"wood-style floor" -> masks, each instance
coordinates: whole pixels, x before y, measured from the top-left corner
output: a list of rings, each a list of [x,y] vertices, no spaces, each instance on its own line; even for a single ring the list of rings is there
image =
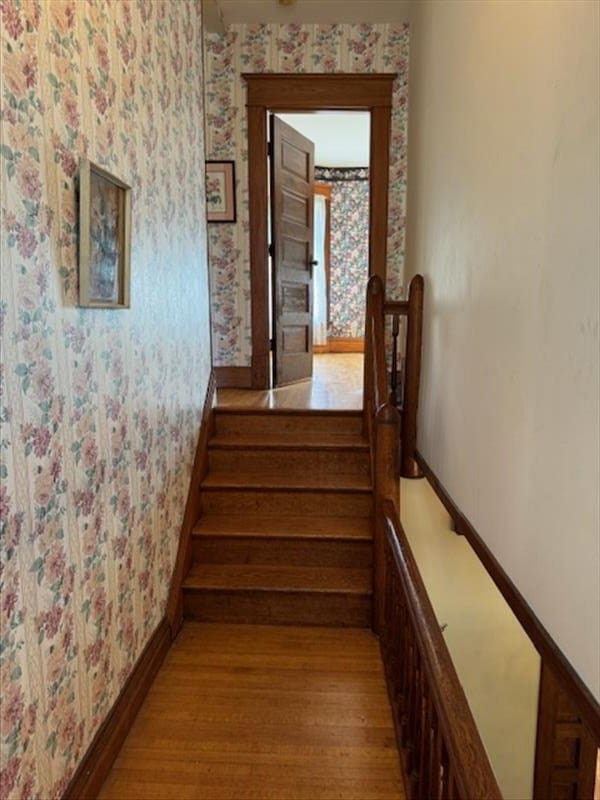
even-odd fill
[[[377,640],[368,630],[327,628],[215,625],[187,623],[169,652],[100,795],[101,800],[375,800],[404,800],[404,792]]]
[[[313,379],[269,391],[262,391],[242,389],[219,389],[217,393],[217,406],[236,406],[248,408],[310,409],[321,410],[357,410],[363,407],[363,354],[324,354],[313,356]]]

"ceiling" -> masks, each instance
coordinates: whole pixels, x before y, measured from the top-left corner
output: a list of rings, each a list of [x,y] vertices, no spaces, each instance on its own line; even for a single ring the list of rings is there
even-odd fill
[[[299,0],[288,6],[282,5],[276,0],[211,0],[218,8],[225,26],[238,23],[396,23],[409,22],[409,12],[413,2],[409,0]]]
[[[366,112],[336,112],[332,111],[306,114],[278,114],[278,116],[309,139],[315,143],[315,164],[319,166],[340,167],[369,167],[370,131],[370,114]]]

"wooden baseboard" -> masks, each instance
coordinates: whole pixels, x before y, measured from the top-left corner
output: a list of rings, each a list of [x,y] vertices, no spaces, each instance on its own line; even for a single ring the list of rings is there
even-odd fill
[[[137,713],[158,671],[171,644],[171,637],[169,624],[165,616],[161,621],[145,648],[106,719],[99,729],[63,795],[63,800],[95,800],[104,782],[135,719]]]
[[[313,345],[313,354],[336,353],[364,353],[364,337],[329,337],[326,345]]]
[[[220,367],[215,367],[214,370],[216,377],[216,384],[218,388],[252,388],[252,371],[251,367],[237,367],[222,366]]]
[[[170,625],[172,638],[175,638],[181,627],[183,619],[183,608],[182,583],[189,569],[191,558],[191,537],[193,526],[201,514],[200,485],[208,471],[208,443],[214,429],[214,407],[217,383],[214,369],[209,378],[201,420],[200,428],[184,516],[175,565],[172,578],[166,614]]]
[[[465,536],[484,567],[519,621],[544,663],[552,672],[597,740],[600,740],[600,705],[550,635],[517,588],[468,519],[460,510],[421,453],[417,450],[416,459],[440,500],[447,510],[453,520],[456,532]]]

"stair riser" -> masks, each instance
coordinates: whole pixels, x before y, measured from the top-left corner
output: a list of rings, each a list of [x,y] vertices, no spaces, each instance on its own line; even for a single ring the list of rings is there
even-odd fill
[[[293,415],[269,414],[259,415],[239,413],[221,413],[217,411],[215,415],[217,434],[237,434],[243,436],[292,434],[314,434],[319,433],[360,435],[362,431],[362,420],[360,416],[308,415]]]
[[[372,543],[368,541],[359,542],[346,540],[336,541],[318,539],[310,540],[300,540],[280,537],[221,537],[193,536],[193,562],[204,564],[244,564],[265,565],[369,568],[372,563]]]
[[[203,622],[291,625],[303,625],[353,627],[371,627],[371,598],[367,595],[339,595],[319,593],[279,592],[264,591],[189,590],[184,591],[184,614],[187,619]]]
[[[347,492],[285,491],[258,490],[254,491],[241,490],[204,489],[202,493],[201,501],[203,513],[257,514],[272,515],[341,516],[353,516],[362,517],[369,516],[372,511],[372,495],[367,492]]]
[[[366,476],[370,475],[370,460],[367,452],[345,451],[278,450],[214,449],[209,452],[210,469],[219,472],[239,471],[255,473],[280,474],[288,477],[301,479],[311,474],[356,474]]]

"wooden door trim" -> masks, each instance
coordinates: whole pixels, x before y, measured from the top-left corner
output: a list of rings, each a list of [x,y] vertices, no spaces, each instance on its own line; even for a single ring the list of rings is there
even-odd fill
[[[338,73],[333,74],[307,73],[296,75],[273,73],[242,73],[247,85],[248,158],[252,342],[252,388],[270,389],[269,360],[270,345],[269,338],[268,215],[267,112],[332,110],[369,111],[371,115],[369,181],[370,200],[369,253],[369,273],[380,275],[384,282],[386,277],[388,199],[389,187],[389,147],[390,143],[392,94],[395,73],[354,74]]]

